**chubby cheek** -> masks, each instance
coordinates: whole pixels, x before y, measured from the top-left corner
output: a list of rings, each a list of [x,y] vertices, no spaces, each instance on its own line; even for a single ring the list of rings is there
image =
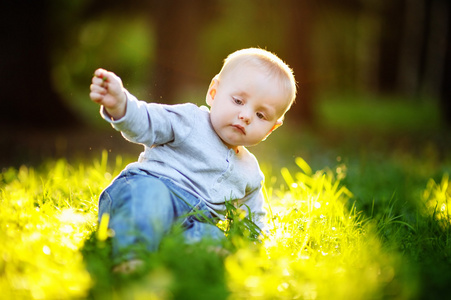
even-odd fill
[[[262,120],[260,124],[254,124],[258,126],[256,126],[256,130],[262,135],[266,135],[271,131],[274,126],[272,123],[266,122],[262,122]]]
[[[272,131],[272,129],[275,127],[271,126],[266,126],[264,130],[261,131],[259,135],[260,135],[261,139],[262,140],[266,138]]]
[[[212,114],[211,117],[211,123],[213,127],[217,134],[221,136],[223,134],[223,130],[227,127],[226,124],[224,116],[217,112],[216,110],[215,114]]]
[[[214,126],[220,126],[224,124],[226,119],[227,119],[225,115],[224,117],[224,114],[221,114],[220,110],[217,109],[213,115],[212,116],[212,123],[216,125]]]
[[[216,110],[214,115],[212,116],[215,120],[216,124],[221,124],[225,125],[233,121],[233,114],[230,109],[229,109],[226,107],[218,107]]]
[[[269,129],[267,131],[266,128],[254,128],[254,130],[252,130],[248,129],[247,136],[247,137],[252,144],[253,144],[257,143],[261,141],[268,135]]]

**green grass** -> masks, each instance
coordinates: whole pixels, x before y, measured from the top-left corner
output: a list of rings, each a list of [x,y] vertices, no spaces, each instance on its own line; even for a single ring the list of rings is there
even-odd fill
[[[108,157],[106,150],[97,160],[80,162],[57,159],[34,167],[4,168],[0,175],[0,297],[7,299],[365,299],[449,299],[451,276],[450,184],[451,158],[448,152],[450,140],[441,123],[437,107],[418,102],[414,105],[392,100],[365,99],[336,102],[329,98],[321,103],[318,113],[322,125],[315,129],[282,127],[263,144],[252,149],[259,159],[266,176],[267,207],[270,214],[268,220],[271,236],[262,240],[256,240],[242,211],[229,208],[229,221],[219,224],[228,234],[224,247],[227,253],[215,251],[208,242],[194,245],[184,245],[177,229],[164,239],[158,252],[148,254],[144,270],[130,277],[112,274],[110,231],[97,225],[97,203],[99,194],[128,162],[120,156]]]
[[[338,162],[333,166],[313,171],[302,158],[295,158],[294,164],[271,171],[266,168],[270,237],[260,241],[253,240],[241,213],[237,210],[229,224],[220,224],[228,230],[225,246],[229,255],[217,254],[208,244],[184,245],[176,231],[165,239],[159,252],[149,254],[145,271],[129,278],[111,274],[110,243],[106,232],[97,231],[97,200],[100,192],[125,165],[121,158],[108,158],[105,151],[100,160],[87,163],[71,163],[62,159],[49,162],[35,168],[27,167],[3,169],[0,178],[0,289],[5,299],[102,299],[106,298],[139,299],[436,299],[448,296],[451,277],[451,255],[449,205],[451,191],[448,169],[431,161],[415,159],[404,153],[387,159],[365,156]]]

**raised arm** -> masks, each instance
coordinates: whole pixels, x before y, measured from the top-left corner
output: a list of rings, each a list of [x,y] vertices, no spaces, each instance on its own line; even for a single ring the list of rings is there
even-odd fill
[[[112,119],[117,120],[121,118],[125,115],[126,111],[126,95],[124,91],[122,82],[120,78],[115,74],[106,70],[102,69],[97,69],[94,74],[90,88],[90,97],[92,101],[104,106],[106,112],[110,115]]]

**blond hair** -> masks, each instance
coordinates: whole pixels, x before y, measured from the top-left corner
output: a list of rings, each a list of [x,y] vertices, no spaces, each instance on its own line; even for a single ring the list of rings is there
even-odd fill
[[[273,76],[278,79],[280,84],[286,92],[287,97],[289,101],[289,104],[286,110],[287,111],[295,101],[297,91],[295,78],[291,68],[275,54],[263,49],[257,48],[248,48],[236,51],[227,56],[220,72],[217,76],[219,80],[227,74],[239,67],[243,65],[252,65],[261,68],[266,71],[268,75]]]

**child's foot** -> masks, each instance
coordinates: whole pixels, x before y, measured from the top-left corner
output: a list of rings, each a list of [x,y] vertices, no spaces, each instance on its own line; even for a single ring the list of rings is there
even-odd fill
[[[113,272],[116,273],[127,275],[132,274],[140,270],[144,267],[144,261],[143,261],[139,259],[131,259],[133,260],[126,261],[119,264],[113,268]]]

